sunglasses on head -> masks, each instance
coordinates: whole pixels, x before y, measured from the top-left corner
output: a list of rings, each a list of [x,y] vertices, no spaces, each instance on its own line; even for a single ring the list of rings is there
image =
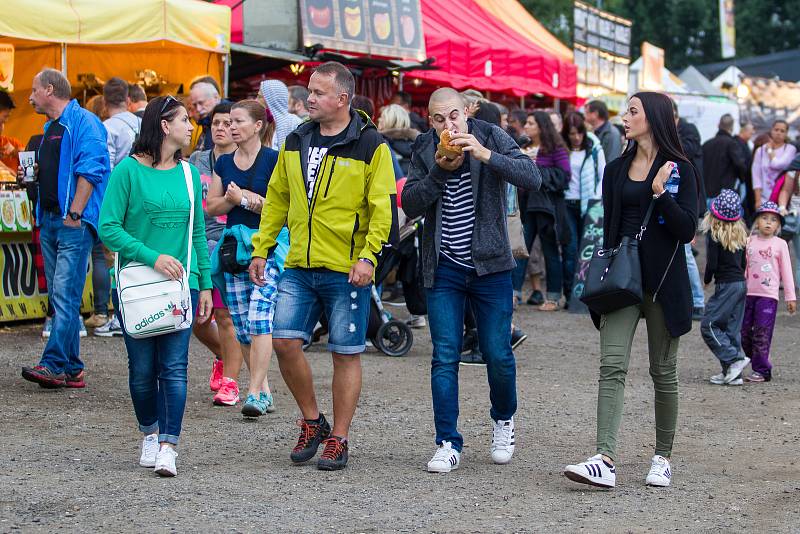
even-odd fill
[[[168,106],[170,102],[175,101],[173,102],[179,103],[179,102],[176,98],[171,95],[166,95],[159,114],[161,117]]]

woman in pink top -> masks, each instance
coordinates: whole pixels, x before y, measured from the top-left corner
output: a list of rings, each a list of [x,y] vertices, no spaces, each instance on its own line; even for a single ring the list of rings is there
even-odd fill
[[[788,122],[781,120],[777,120],[773,124],[770,134],[770,141],[756,150],[752,166],[752,183],[754,194],[755,206],[760,206],[763,199],[768,201],[778,177],[791,163],[797,152],[794,146],[786,142],[788,134]]]
[[[771,380],[771,372],[772,366],[769,360],[770,347],[777,313],[780,285],[784,286],[784,295],[789,313],[794,314],[796,310],[796,302],[794,282],[788,246],[786,242],[778,236],[783,218],[776,203],[767,200],[756,212],[755,233],[749,238],[746,250],[746,275],[747,293],[744,318],[742,326],[742,347],[747,357],[751,358],[752,373],[744,380],[750,382],[766,382]]]

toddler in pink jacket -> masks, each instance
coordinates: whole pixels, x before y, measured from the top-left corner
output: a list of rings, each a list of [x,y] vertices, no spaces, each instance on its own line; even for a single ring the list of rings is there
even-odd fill
[[[742,347],[745,353],[751,360],[752,372],[744,381],[751,382],[766,382],[771,380],[772,365],[769,360],[770,347],[776,318],[780,287],[782,283],[788,311],[793,315],[796,310],[796,302],[794,280],[788,246],[786,242],[778,236],[783,219],[775,202],[768,201],[763,203],[757,211],[754,225],[755,231],[748,241],[746,252],[746,273],[747,293],[744,318],[742,325]]]

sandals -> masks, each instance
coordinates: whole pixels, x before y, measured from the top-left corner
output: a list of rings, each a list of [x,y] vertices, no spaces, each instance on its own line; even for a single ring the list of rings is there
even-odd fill
[[[539,307],[539,311],[550,312],[558,311],[560,308],[559,302],[547,300]]]

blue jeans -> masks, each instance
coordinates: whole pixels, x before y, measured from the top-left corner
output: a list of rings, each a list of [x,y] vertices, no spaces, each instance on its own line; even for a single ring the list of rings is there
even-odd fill
[[[323,311],[328,320],[328,349],[332,352],[344,355],[358,355],[364,352],[370,309],[371,285],[357,287],[348,282],[348,274],[332,271],[291,268],[285,270],[278,281],[278,291],[273,322],[273,339],[303,339],[307,344],[310,340],[313,330]]]
[[[55,313],[50,337],[46,345],[39,364],[46,367],[58,375],[64,372],[71,375],[79,373],[84,367],[79,355],[80,306],[87,273],[89,254],[96,240],[92,230],[84,221],[79,228],[72,228],[65,225],[61,215],[44,211],[40,221],[41,231],[41,245],[48,288],[48,296]]]
[[[705,306],[705,313],[701,323],[701,335],[706,344],[724,366],[742,357],[741,332],[745,309],[745,301],[747,290],[745,281],[725,283],[716,283],[715,292],[709,299]]]
[[[571,294],[575,274],[579,242],[582,234],[583,226],[583,218],[581,214],[581,206],[580,201],[566,200],[566,221],[570,234],[570,240],[568,244],[562,246],[563,280],[565,298],[569,301]]]
[[[553,301],[559,301],[563,290],[563,279],[561,255],[559,251],[559,247],[554,234],[540,233],[541,219],[546,216],[533,212],[527,212],[522,214],[523,229],[528,250],[530,250],[537,235],[540,237],[545,262],[547,293],[547,299]],[[524,284],[525,274],[527,267],[527,260],[519,260],[513,272],[513,288],[519,292]]]
[[[693,307],[698,308],[704,308],[705,302],[703,286],[701,282],[698,268],[694,257],[692,253],[691,244],[685,244],[685,253],[693,300]]]
[[[129,388],[140,431],[147,434],[159,432],[159,441],[177,445],[179,440],[187,396],[188,352],[192,329],[190,328],[170,334],[140,339],[131,338],[123,328],[123,335],[128,355],[129,379]],[[193,318],[198,302],[199,291],[191,290]],[[121,315],[117,312],[118,320],[122,321]],[[115,309],[119,309],[115,298]]]
[[[800,289],[800,233],[796,233],[792,238],[792,242],[795,254],[796,261],[795,280],[795,286],[796,290]]]
[[[462,267],[440,255],[433,287],[427,290],[428,314],[433,350],[431,373],[431,385],[437,445],[448,440],[455,449],[461,451],[464,440],[456,428],[459,412],[458,389],[458,375],[463,336],[465,300],[469,298],[476,320],[480,350],[487,365],[491,407],[490,414],[493,420],[509,420],[515,413],[517,408],[515,359],[510,343],[513,293],[510,270],[478,277],[474,270]]]

